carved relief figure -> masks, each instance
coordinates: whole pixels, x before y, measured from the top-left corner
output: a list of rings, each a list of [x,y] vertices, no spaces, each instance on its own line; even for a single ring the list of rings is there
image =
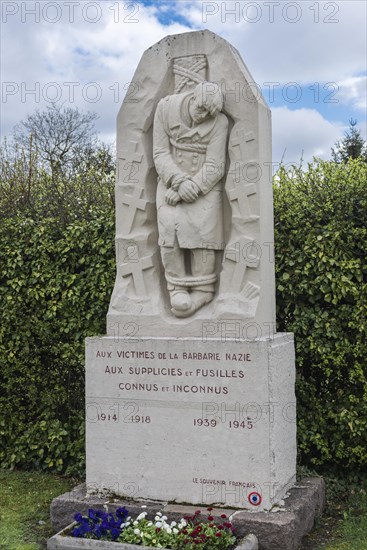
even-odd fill
[[[214,287],[217,277],[215,270],[215,252],[224,248],[222,200],[223,186],[222,180],[225,170],[228,127],[228,118],[221,111],[223,107],[223,96],[218,86],[210,82],[201,82],[192,91],[167,96],[160,101],[155,112],[153,139],[153,157],[158,176],[157,196],[156,200],[159,236],[159,242],[172,311],[176,317],[188,317],[204,305],[213,299]]]

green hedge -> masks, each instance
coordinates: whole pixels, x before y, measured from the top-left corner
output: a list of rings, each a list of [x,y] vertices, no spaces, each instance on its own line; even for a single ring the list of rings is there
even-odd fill
[[[93,210],[85,209],[88,215],[77,215],[77,199],[72,216],[64,216],[69,207],[63,203],[62,223],[57,216],[57,208],[51,219],[41,210],[31,217],[27,208],[6,214],[0,228],[0,300],[2,311],[0,338],[1,391],[0,396],[0,466],[46,469],[82,475],[84,463],[84,337],[105,333],[106,314],[115,276],[114,257],[114,216],[106,198],[105,204]],[[367,210],[366,165],[356,161],[341,165],[319,161],[304,172],[296,168],[289,174],[282,168],[277,175],[274,187],[277,286],[278,330],[294,331],[296,339],[299,456],[303,464],[343,468],[360,468],[366,460],[367,407],[366,398]]]
[[[303,464],[355,468],[366,464],[367,454],[366,440],[367,428],[367,368],[367,321],[367,165],[361,161],[351,161],[346,165],[320,161],[310,165],[305,173],[300,168],[287,172],[283,167],[277,175],[274,187],[278,330],[287,330],[295,333],[297,370],[298,438],[299,457]]]
[[[94,219],[83,220],[64,226],[56,219],[41,218],[35,221],[23,214],[3,221],[0,231],[0,302],[2,306],[2,320],[0,330],[1,395],[0,400],[0,463],[2,467],[47,468],[72,474],[82,474],[84,464],[84,337],[105,333],[105,318],[114,281],[114,220],[112,210],[104,215],[96,214]]]

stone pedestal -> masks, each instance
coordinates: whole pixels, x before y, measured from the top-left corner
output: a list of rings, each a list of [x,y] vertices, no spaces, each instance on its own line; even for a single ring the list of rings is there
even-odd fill
[[[282,498],[295,480],[296,454],[295,398],[294,391],[294,348],[292,334],[277,334],[273,338],[246,342],[171,338],[121,338],[105,337],[87,339],[86,354],[87,486],[89,493],[104,490],[121,496],[196,504],[219,504],[247,510],[268,510]]]
[[[259,541],[259,550],[294,550],[298,549],[303,537],[311,530],[314,523],[321,515],[325,502],[325,486],[322,478],[306,478],[294,484],[284,502],[284,506],[273,508],[271,512],[261,512],[257,513],[219,508],[214,508],[210,513],[214,517],[219,517],[224,513],[229,517],[235,528],[236,535],[240,538],[244,536],[250,539],[255,538],[247,533],[253,533]],[[141,511],[142,503],[146,506],[145,510],[148,514],[148,518],[153,519],[158,511],[165,515],[171,520],[177,521],[186,515],[192,515],[197,507],[170,504],[163,502],[145,501],[128,499],[122,500],[93,495],[87,496],[84,483],[73,490],[54,499],[51,506],[51,520],[55,533],[72,522],[76,512],[86,514],[89,508],[102,509],[106,505],[109,512],[115,512],[118,507],[123,506],[127,507],[132,516],[138,515]],[[202,510],[203,516],[210,514]]]

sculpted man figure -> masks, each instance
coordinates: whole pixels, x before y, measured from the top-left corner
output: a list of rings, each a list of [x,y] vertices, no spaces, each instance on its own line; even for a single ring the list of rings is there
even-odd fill
[[[228,118],[221,111],[223,107],[223,96],[218,86],[210,82],[202,82],[189,92],[171,95],[162,99],[157,106],[154,122],[153,145],[153,156],[158,176],[157,198],[156,199],[160,250],[173,314],[177,317],[188,317],[205,304],[213,300],[214,287],[217,277],[215,268],[216,250],[222,250],[224,246],[222,200],[222,180],[225,170],[228,127]]]

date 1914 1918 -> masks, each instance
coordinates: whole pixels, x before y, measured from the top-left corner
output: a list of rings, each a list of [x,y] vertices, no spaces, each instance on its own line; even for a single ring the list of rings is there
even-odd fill
[[[125,420],[125,422],[136,423],[143,423],[147,424],[151,423],[151,417],[147,415],[148,416],[140,415],[133,415],[127,420]],[[108,414],[102,413],[97,415],[97,420],[104,421],[112,421],[117,422],[119,417],[115,414]]]

